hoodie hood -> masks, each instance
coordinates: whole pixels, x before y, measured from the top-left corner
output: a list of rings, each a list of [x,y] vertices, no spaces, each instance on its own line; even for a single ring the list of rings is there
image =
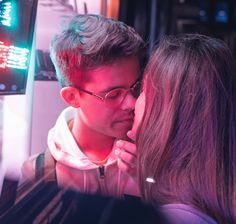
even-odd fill
[[[95,169],[99,167],[99,166],[91,162],[87,156],[81,151],[73,137],[69,128],[68,123],[73,119],[77,109],[69,107],[62,111],[58,118],[54,127],[49,131],[48,138],[48,146],[51,153],[55,160],[63,164],[77,169],[84,170]],[[114,146],[105,166],[109,166],[117,161],[117,158],[114,152]]]

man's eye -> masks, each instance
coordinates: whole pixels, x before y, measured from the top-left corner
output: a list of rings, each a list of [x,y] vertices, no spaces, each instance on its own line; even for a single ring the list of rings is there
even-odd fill
[[[106,99],[110,100],[115,99],[116,99],[122,95],[122,90],[120,89],[117,89],[113,90],[106,94]]]

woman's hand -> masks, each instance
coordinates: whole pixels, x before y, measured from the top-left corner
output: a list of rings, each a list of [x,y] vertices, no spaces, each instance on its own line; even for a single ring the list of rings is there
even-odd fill
[[[123,140],[119,140],[116,142],[115,149],[115,154],[117,155],[118,159],[118,166],[121,171],[125,172],[129,175],[136,181],[137,179],[137,171],[136,167],[137,163],[136,150],[136,144],[134,143],[135,137],[135,133],[132,131],[128,131],[127,135],[133,142]]]

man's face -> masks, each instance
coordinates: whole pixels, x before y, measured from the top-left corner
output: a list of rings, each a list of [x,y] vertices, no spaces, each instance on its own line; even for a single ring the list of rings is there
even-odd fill
[[[129,90],[123,101],[119,104],[117,104],[106,102],[94,96],[84,93],[80,91],[81,96],[80,101],[80,110],[79,115],[81,120],[91,131],[108,136],[119,138],[126,136],[127,131],[131,129],[133,123],[134,113],[134,108],[136,100]],[[130,88],[138,79],[139,68],[138,59],[134,57],[124,58],[116,60],[114,63],[107,65],[102,66],[95,70],[87,72],[85,76],[89,76],[89,81],[85,82],[81,87],[86,90],[94,93],[100,96],[105,96],[106,93],[114,89],[119,88]]]

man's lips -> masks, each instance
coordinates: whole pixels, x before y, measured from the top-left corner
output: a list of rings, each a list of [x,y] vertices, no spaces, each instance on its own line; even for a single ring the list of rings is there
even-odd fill
[[[133,122],[134,118],[133,116],[129,116],[131,117],[126,117],[119,119],[116,120],[116,122]]]
[[[119,114],[121,115],[116,117],[118,118],[114,121],[117,122],[124,122],[124,123],[128,122],[132,122],[133,124],[134,118],[134,111],[131,112],[131,111],[128,113]]]

